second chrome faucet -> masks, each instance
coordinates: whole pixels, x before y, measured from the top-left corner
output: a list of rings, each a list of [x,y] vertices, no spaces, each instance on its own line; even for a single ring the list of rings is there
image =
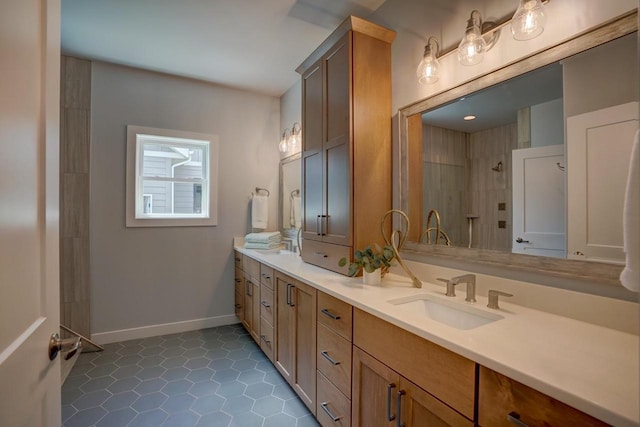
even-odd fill
[[[446,283],[446,296],[451,297],[456,296],[454,287],[462,283],[466,283],[466,296],[465,301],[470,302],[476,302],[476,276],[473,274],[466,274],[447,279],[438,278],[438,280],[442,281]]]

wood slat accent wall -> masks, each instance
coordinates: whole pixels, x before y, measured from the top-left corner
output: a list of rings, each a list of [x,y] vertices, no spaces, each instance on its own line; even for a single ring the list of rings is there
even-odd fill
[[[90,338],[90,276],[89,215],[90,127],[91,93],[91,62],[62,55],[61,61],[60,158],[60,309],[60,323]]]

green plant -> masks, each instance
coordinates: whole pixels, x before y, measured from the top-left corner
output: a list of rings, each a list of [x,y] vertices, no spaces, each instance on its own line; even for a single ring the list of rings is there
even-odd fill
[[[395,255],[392,248],[389,244],[382,249],[378,244],[374,244],[375,251],[371,246],[367,246],[364,250],[356,250],[354,254],[354,261],[349,263],[349,268],[348,272],[349,276],[355,276],[359,273],[361,269],[369,273],[373,273],[376,269],[381,268],[382,277],[387,272]],[[347,258],[343,257],[338,264],[340,267],[344,267],[347,263]]]

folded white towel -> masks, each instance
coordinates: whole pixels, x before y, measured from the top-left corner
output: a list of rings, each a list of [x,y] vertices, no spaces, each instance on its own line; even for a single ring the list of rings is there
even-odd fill
[[[252,227],[258,229],[263,229],[267,228],[268,218],[268,196],[254,194],[252,200]]]
[[[636,292],[640,291],[640,131],[637,131],[632,149],[623,212],[623,225],[624,251],[626,255],[626,265],[620,276],[621,283],[628,289]]]
[[[274,231],[270,232],[250,233],[245,236],[245,242],[258,243],[262,243],[281,242],[281,233],[278,231]]]
[[[263,243],[249,242],[245,242],[245,248],[248,249],[260,249],[265,250],[279,248],[281,243],[277,242]]]

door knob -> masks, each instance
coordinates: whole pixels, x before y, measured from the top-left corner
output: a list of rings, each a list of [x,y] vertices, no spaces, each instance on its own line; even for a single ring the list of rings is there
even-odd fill
[[[516,240],[517,243],[530,243],[530,241],[529,240],[525,240],[520,237],[519,236]]]
[[[58,333],[56,332],[51,335],[49,346],[49,356],[50,360],[54,360],[57,356],[60,351],[66,351],[65,360],[68,360],[73,357],[82,346],[80,337],[76,338],[61,339]]]

